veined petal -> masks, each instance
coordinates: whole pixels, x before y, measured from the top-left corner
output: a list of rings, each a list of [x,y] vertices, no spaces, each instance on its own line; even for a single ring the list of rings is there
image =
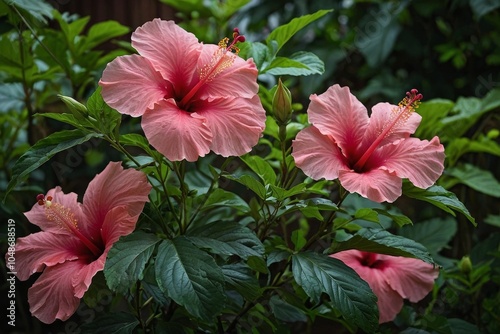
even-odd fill
[[[46,269],[28,291],[28,299],[30,306],[30,313],[44,323],[49,324],[53,322],[57,319],[64,321],[74,314],[78,307],[80,302],[79,298],[75,297],[72,284],[73,276],[86,264],[81,261],[69,261]]]
[[[357,154],[356,151],[358,146],[361,142],[369,121],[367,110],[355,96],[351,94],[348,87],[341,87],[337,84],[328,88],[325,93],[318,95],[314,94],[310,96],[311,102],[308,109],[308,114],[309,122],[318,128],[321,133],[325,135],[331,135],[346,157],[351,158]]]
[[[50,267],[64,262],[78,259],[81,256],[88,256],[88,250],[77,238],[71,235],[61,235],[48,232],[38,232],[24,237],[18,238],[16,242],[16,249],[17,277],[21,280],[27,280],[33,273],[42,271],[46,267]]]
[[[374,293],[378,298],[377,304],[379,311],[379,323],[389,322],[393,320],[401,310],[403,306],[403,298],[386,283],[385,271],[377,269],[372,269],[368,267],[364,267],[369,269],[364,276],[367,278],[361,277],[367,282]]]
[[[157,102],[161,100],[165,96],[169,96],[173,94],[170,84],[155,70],[150,62],[145,58],[138,55],[131,55],[127,56],[119,56],[106,66],[99,84],[102,88],[102,94],[103,98],[107,104],[121,113],[136,117],[141,116],[148,109],[152,109]]]
[[[372,107],[372,112],[366,132],[364,135],[363,142],[361,150],[370,146],[375,140],[392,121],[396,115],[395,111],[399,107],[385,102],[383,103],[379,103]],[[407,138],[414,133],[421,121],[422,117],[416,112],[412,112],[408,119],[397,122],[391,130],[381,142],[378,146],[381,146],[403,138]]]
[[[194,117],[189,113],[178,108],[174,100],[172,99],[162,101],[151,110],[144,114],[142,120],[142,127],[150,143],[161,153],[171,161],[179,161],[185,159],[188,161],[196,161],[198,157],[202,157],[210,151],[210,147],[212,135],[203,118]]]
[[[106,257],[109,249],[101,255],[98,259],[86,265],[81,267],[73,278],[71,282],[75,297],[82,298],[85,293],[89,288],[93,278],[97,272],[102,271],[104,268]]]
[[[225,57],[234,59],[231,66],[224,69],[211,80],[208,80],[206,84],[200,89],[197,95],[199,99],[207,99],[213,97],[235,97],[252,98],[257,94],[258,90],[257,77],[258,71],[252,59],[245,60],[229,51]],[[216,45],[209,44],[204,46],[200,57],[198,61],[197,70],[199,74],[205,66],[210,63],[214,53],[219,49]]]
[[[339,179],[343,187],[351,193],[357,193],[364,197],[376,202],[394,202],[402,193],[402,180],[394,173],[390,173],[389,171],[380,169],[373,169],[366,172],[359,173],[349,170],[350,171],[341,170],[339,173]]]
[[[416,186],[424,189],[430,187],[437,180],[444,170],[444,163],[445,155],[443,145],[439,143],[439,138],[435,137],[430,141],[411,137],[382,147],[374,153],[374,159],[380,159],[384,161],[381,168],[386,169],[391,173],[395,173],[401,178],[407,178]]]
[[[300,131],[293,142],[292,146],[293,150],[292,153],[297,167],[301,169],[306,175],[316,180],[323,178],[330,180],[338,178],[340,170],[347,170],[349,169],[346,163],[346,159],[331,136],[323,135],[315,126],[311,126]]]
[[[138,215],[131,216],[124,205],[121,207],[117,207],[112,210],[107,214],[103,224],[101,233],[105,242],[105,252],[109,251],[112,245],[122,236],[128,235],[134,231],[138,219]],[[142,206],[144,206],[144,202],[142,202]]]
[[[387,283],[404,298],[408,299],[412,302],[417,302],[424,298],[433,288],[435,279],[439,276],[439,269],[430,264],[418,259],[401,257],[387,256],[386,261],[390,262],[384,272]]]
[[[186,88],[191,85],[194,76],[199,55],[202,47],[195,35],[186,31],[171,21],[155,19],[146,23],[142,26],[136,29],[131,38],[133,47],[143,56],[152,62],[155,69],[159,71],[163,77],[175,85],[175,90],[179,96],[187,93]]]
[[[386,280],[385,270],[383,270],[365,265],[361,262],[363,258],[363,253],[357,250],[348,250],[329,255],[344,262],[348,266],[355,270],[358,275],[369,284],[370,287],[378,299],[377,304],[379,311],[379,323],[382,323],[392,321],[400,311],[403,305],[403,298],[395,291],[389,285]]]
[[[101,232],[106,218],[110,211],[117,207],[126,212],[129,216],[137,217],[141,212],[148,197],[151,186],[147,181],[145,174],[139,171],[132,169],[125,170],[122,166],[120,162],[110,162],[102,172],[96,175],[94,179],[90,182],[84,196],[83,203],[83,208],[88,224],[79,228],[90,238],[104,242],[107,240],[101,238]]]
[[[256,145],[265,127],[265,111],[262,106],[259,98],[255,95],[252,99],[238,98],[219,98],[207,101],[198,101],[192,106],[196,113],[193,113],[193,117],[200,117],[204,119],[213,136],[211,141],[210,150],[225,157],[230,156],[240,156],[251,151],[252,147]]]
[[[25,215],[31,223],[40,227],[43,231],[58,234],[65,234],[72,235],[71,231],[58,225],[52,221],[48,220],[44,206],[37,203],[35,203],[31,210],[24,213]],[[60,186],[49,190],[45,196],[45,198],[52,197],[52,202],[60,204],[73,213],[74,217],[79,223],[84,221],[84,217],[82,211],[81,204],[77,202],[77,194],[73,193],[64,194]]]
[[[99,258],[85,266],[75,275],[72,282],[76,296],[81,299],[92,283],[92,279],[96,273],[104,269],[106,258],[109,251],[113,245],[120,237],[132,233],[135,228],[138,219],[139,213],[131,216],[127,205],[115,207],[108,212],[102,225],[101,234],[105,244],[105,249]],[[139,202],[142,203],[141,212],[145,202],[144,198]]]

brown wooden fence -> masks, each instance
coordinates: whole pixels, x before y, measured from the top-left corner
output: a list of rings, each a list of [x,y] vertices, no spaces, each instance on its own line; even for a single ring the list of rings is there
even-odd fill
[[[158,0],[49,0],[52,6],[62,12],[76,13],[82,16],[90,16],[90,23],[94,23],[109,20],[115,20],[124,25],[130,27],[132,31],[146,22],[156,17],[164,19],[175,19],[175,13],[173,9],[162,3]]]

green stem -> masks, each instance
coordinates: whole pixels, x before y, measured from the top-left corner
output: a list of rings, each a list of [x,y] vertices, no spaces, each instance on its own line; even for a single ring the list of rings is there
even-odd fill
[[[183,234],[186,232],[188,225],[188,216],[187,199],[189,190],[186,186],[184,181],[185,177],[185,160],[178,163],[173,162],[173,169],[178,178],[180,186],[181,192],[181,199],[179,203],[181,208],[180,215],[180,223],[179,227],[180,229],[180,233]]]
[[[196,218],[199,212],[203,207],[207,201],[210,195],[215,188],[215,186],[217,182],[220,178],[226,167],[233,159],[233,157],[228,157],[223,163],[220,169],[220,172],[217,177],[213,177],[213,178],[209,187],[203,199],[199,205],[197,206],[192,215],[189,221],[188,226],[191,225]]]

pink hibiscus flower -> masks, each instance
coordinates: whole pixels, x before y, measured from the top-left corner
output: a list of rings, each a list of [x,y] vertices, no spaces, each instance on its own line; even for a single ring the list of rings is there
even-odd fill
[[[122,236],[130,234],[134,229],[139,216],[146,202],[151,188],[144,174],[132,169],[124,170],[120,163],[111,163],[91,181],[84,196],[83,204],[78,203],[76,193],[64,194],[60,187],[53,188],[45,195],[37,195],[38,202],[30,211],[25,214],[30,222],[40,227],[42,231],[17,239],[16,245],[17,277],[21,280],[27,280],[34,272],[43,272],[28,291],[28,298],[31,314],[45,323],[52,323],[57,319],[66,320],[77,310],[81,298],[88,289],[95,274],[103,269],[108,252],[114,243]]]
[[[436,136],[431,141],[410,137],[420,123],[422,117],[413,111],[423,96],[413,89],[404,100],[397,106],[386,103],[378,103],[372,109],[371,117],[368,116],[366,108],[350,93],[349,88],[334,85],[321,95],[311,94],[311,102],[308,109],[308,115],[311,126],[300,131],[293,143],[293,156],[297,165],[305,174],[314,179],[324,178],[331,180],[338,178],[343,187],[351,193],[355,192],[373,201],[380,202],[394,202],[402,193],[402,178],[407,178],[417,187],[426,188],[432,185],[444,170],[444,148]]]
[[[329,255],[340,260],[357,272],[360,277],[367,282],[374,293],[378,298],[377,304],[379,309],[379,323],[389,322],[393,320],[403,307],[403,299],[408,299],[412,302],[417,302],[424,298],[433,288],[434,280],[439,276],[439,270],[432,265],[418,259],[392,256],[380,254],[364,252],[356,250],[348,250]]]
[[[124,114],[136,117],[142,116],[142,127],[151,145],[172,161],[188,160],[194,161],[211,151],[224,156],[239,156],[248,152],[256,145],[265,126],[265,112],[257,95],[258,88],[257,79],[258,72],[252,59],[246,61],[237,56],[236,42],[245,41],[236,28],[233,37],[233,42],[228,45],[229,39],[225,38],[217,45],[199,43],[194,35],[185,31],[173,22],[155,19],[139,27],[132,35],[132,45],[141,55],[120,56],[108,64],[99,83],[102,87],[102,95],[107,104]]]

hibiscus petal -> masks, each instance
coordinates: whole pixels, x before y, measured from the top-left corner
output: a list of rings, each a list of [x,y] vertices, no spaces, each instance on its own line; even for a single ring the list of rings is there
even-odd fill
[[[401,310],[403,306],[403,298],[387,284],[386,279],[385,272],[376,268],[372,269],[368,267],[364,267],[369,269],[365,279],[374,293],[378,298],[377,304],[379,311],[379,323],[389,322],[393,320]]]
[[[145,58],[138,55],[120,56],[108,64],[104,71],[99,84],[102,88],[102,96],[106,103],[120,112],[135,117],[141,116],[148,109],[152,109],[156,103],[164,97],[172,95],[172,89],[169,83],[155,70],[150,62]]]
[[[112,210],[117,207],[126,212],[131,216],[136,217],[140,214],[148,197],[151,187],[146,178],[144,173],[131,169],[124,170],[120,162],[110,162],[102,172],[96,175],[94,179],[90,182],[84,196],[83,203],[83,210],[89,224],[79,226],[83,233],[92,239],[101,241],[101,230],[108,214]]]
[[[386,277],[385,271],[365,265],[361,262],[364,257],[363,252],[356,250],[348,250],[329,255],[344,262],[348,266],[355,270],[358,275],[369,284],[370,287],[378,299],[377,304],[379,311],[379,323],[382,323],[392,321],[400,311],[403,305],[403,298],[395,291],[394,291],[386,281],[385,277]]]
[[[67,262],[45,269],[35,283],[28,291],[28,299],[30,306],[30,313],[44,323],[49,324],[53,322],[57,319],[64,321],[74,314],[80,303],[80,299],[75,297],[72,285],[73,276],[86,264],[80,261],[67,261]]]
[[[143,56],[152,62],[154,66],[162,75],[167,80],[174,83],[176,92],[183,95],[187,93],[186,88],[190,85],[195,73],[197,63],[202,47],[195,35],[186,31],[177,25],[172,21],[167,21],[155,19],[136,29],[131,38],[133,47]]]
[[[225,157],[230,156],[240,156],[251,151],[252,147],[256,145],[265,127],[266,114],[257,95],[251,99],[237,98],[220,98],[208,101],[199,101],[193,105],[193,109],[197,111],[191,116],[206,120],[206,125],[210,130],[213,136],[210,147],[212,151]]]
[[[252,59],[246,61],[230,52],[224,56],[227,59],[234,59],[232,65],[224,69],[211,80],[208,81],[200,90],[197,95],[199,99],[206,99],[212,97],[235,97],[252,98],[257,94],[258,90],[257,77],[258,71]],[[198,74],[206,65],[211,63],[214,54],[220,47],[210,44],[204,46],[198,62]]]
[[[430,264],[418,259],[408,258],[403,257],[385,256],[389,259],[385,260],[390,264],[384,269],[385,278],[388,284],[404,298],[408,299],[412,302],[417,302],[424,298],[433,288],[434,284],[434,280],[439,276],[439,269]]]
[[[386,127],[388,127],[395,118],[396,114],[394,111],[398,106],[387,103],[379,103],[372,107],[372,112],[368,126],[364,135],[363,142],[361,149],[363,151],[370,146]],[[381,142],[379,146],[384,145],[403,138],[407,138],[414,133],[421,121],[422,117],[416,112],[412,112],[407,120],[398,122],[392,127],[390,131]]]
[[[195,161],[209,152],[212,138],[212,133],[206,125],[204,119],[199,117],[194,117],[189,113],[178,108],[173,99],[159,102],[154,109],[149,111],[143,115],[142,122],[142,127],[151,145],[171,161],[179,161],[185,159],[188,161]]]
[[[73,214],[77,222],[84,222],[84,217],[82,211],[81,204],[77,202],[77,195],[73,193],[64,194],[59,186],[50,190],[49,190],[45,196],[46,200],[50,195],[53,203],[57,203],[63,206]],[[52,221],[49,221],[45,212],[45,207],[35,203],[35,204],[30,211],[24,213],[25,215],[31,223],[40,227],[43,231],[58,234],[72,234],[69,230],[60,226]]]
[[[109,249],[104,253],[96,260],[82,267],[73,278],[71,282],[74,292],[74,296],[78,298],[82,298],[85,293],[89,288],[92,282],[92,278],[96,275],[96,273],[103,270],[104,268],[106,257]]]
[[[47,232],[38,232],[24,237],[18,238],[16,242],[16,249],[17,277],[21,280],[25,280],[34,273],[42,271],[46,266],[49,267],[71,260],[75,260],[82,255],[88,255],[87,248],[75,237],[69,235],[63,237],[60,235]]]
[[[351,94],[348,87],[341,87],[337,84],[328,88],[325,93],[318,95],[314,94],[310,96],[311,102],[307,111],[309,122],[318,128],[323,135],[331,135],[346,157],[354,157],[357,148],[361,141],[368,125],[369,120],[366,108],[361,103],[355,96]]]
[[[401,178],[407,178],[416,186],[420,188],[428,188],[437,180],[444,170],[444,163],[445,155],[443,146],[439,141],[439,137],[435,137],[430,141],[411,137],[382,147],[373,154],[384,160],[383,168],[395,173]]]
[[[134,231],[139,215],[147,199],[147,193],[145,198],[139,199],[137,200],[141,205],[139,212],[130,211],[130,205],[127,205],[115,207],[108,212],[102,225],[101,234],[105,244],[105,250],[98,259],[83,267],[73,279],[73,285],[76,297],[81,298],[89,288],[93,278],[97,272],[103,270],[108,252],[116,241],[122,236],[128,235]],[[137,187],[140,192],[144,186]],[[145,189],[150,189],[149,184]],[[132,175],[128,177],[135,177]]]
[[[292,153],[297,167],[301,169],[306,175],[316,180],[323,178],[330,180],[337,179],[340,170],[348,169],[344,157],[332,137],[324,135],[313,125],[300,131],[297,135],[292,144],[293,151]]]
[[[402,194],[402,182],[401,178],[394,174],[382,169],[373,169],[369,171],[361,173],[357,173],[353,171],[339,171],[339,179],[343,187],[351,193],[357,193],[364,197],[376,202],[393,202]]]

